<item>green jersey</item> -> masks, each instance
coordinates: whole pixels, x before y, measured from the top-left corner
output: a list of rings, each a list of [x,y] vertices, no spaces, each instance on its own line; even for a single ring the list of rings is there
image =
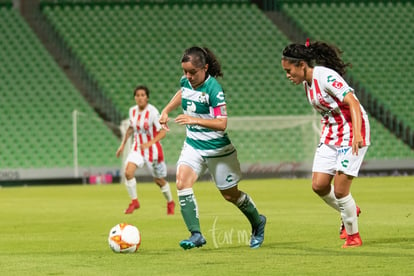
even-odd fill
[[[222,87],[214,77],[209,76],[201,86],[196,89],[193,88],[187,78],[184,75],[180,81],[182,94],[182,106],[184,114],[199,118],[207,119],[211,119],[215,118],[213,109],[222,106],[224,109],[226,104],[224,93]],[[231,153],[235,150],[226,132],[214,130],[197,125],[186,125],[186,142],[203,156],[208,157],[214,157],[227,155]]]

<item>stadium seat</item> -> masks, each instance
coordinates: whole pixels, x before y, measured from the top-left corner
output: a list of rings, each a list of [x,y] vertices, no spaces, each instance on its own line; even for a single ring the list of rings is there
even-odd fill
[[[89,130],[84,134],[97,140],[84,151],[95,151],[100,149],[97,135],[106,137],[106,146],[116,149],[118,142],[117,138],[105,125],[94,120],[98,116],[64,75],[44,48],[29,27],[16,11],[10,7],[0,7],[0,25],[2,30],[0,34],[0,40],[3,46],[0,55],[3,70],[0,75],[1,89],[5,93],[1,100],[7,100],[7,105],[1,104],[2,113],[0,115],[0,119],[5,126],[1,131],[8,134],[1,139],[7,150],[1,153],[0,168],[40,168],[73,167],[72,126],[72,109],[77,109],[85,114],[96,123],[89,124]],[[111,153],[104,149],[103,163],[109,166],[120,163]],[[90,163],[84,163],[80,164],[87,167],[95,165]],[[44,9],[47,14],[52,13],[54,9]],[[80,142],[84,137],[79,137]]]
[[[43,12],[65,41],[73,50],[84,64],[91,78],[96,79],[106,95],[112,99],[117,108],[126,118],[129,107],[134,104],[131,96],[133,87],[139,84],[147,84],[152,91],[151,103],[160,108],[166,104],[178,87],[178,81],[182,73],[179,62],[183,49],[196,44],[210,47],[217,55],[222,63],[225,76],[221,82],[227,94],[228,108],[230,116],[260,116],[311,115],[312,111],[299,88],[289,84],[280,65],[279,53],[289,41],[256,6],[249,3],[222,4],[206,3],[177,4],[144,3],[117,5],[61,5],[44,8]],[[381,89],[376,88],[378,76],[384,76],[380,70],[370,71],[369,68],[377,68],[378,57],[368,51],[378,51],[385,56],[384,44],[372,41],[371,23],[385,19],[380,15],[384,6],[353,2],[349,4],[337,3],[295,3],[283,5],[283,11],[294,19],[303,29],[314,37],[320,37],[333,42],[350,42],[343,48],[354,64],[352,75],[375,93]],[[267,151],[273,145],[261,145],[261,149],[249,148],[247,154],[241,154],[243,162],[299,160],[301,158],[312,159],[312,154],[305,156],[296,144],[290,145],[291,152],[277,153]],[[168,162],[174,162],[177,158],[182,142],[173,142],[167,139],[163,143],[166,147]],[[248,136],[243,132],[232,132],[234,144],[249,145]],[[386,4],[387,8],[396,9],[395,13],[402,12],[399,7],[412,10],[411,4]],[[381,129],[373,119],[374,131],[387,133],[385,129]],[[370,33],[369,39],[365,42],[358,39],[364,33]],[[412,21],[404,20],[404,26],[412,27]],[[360,24],[364,18],[369,18],[368,24]],[[337,24],[327,23],[333,20],[341,20]],[[346,23],[347,28],[335,28]],[[285,139],[295,134],[289,132]],[[400,145],[403,152],[407,147]],[[310,10],[315,16],[308,16]],[[264,138],[272,135],[268,132]],[[216,28],[219,21],[221,28]],[[394,31],[386,35],[394,35]],[[346,39],[341,41],[343,35]]]

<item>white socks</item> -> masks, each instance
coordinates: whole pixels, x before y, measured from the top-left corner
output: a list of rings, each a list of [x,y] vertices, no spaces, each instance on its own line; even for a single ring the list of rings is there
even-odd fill
[[[167,181],[165,185],[161,187],[161,191],[166,199],[167,199],[167,202],[171,202],[173,200],[171,192],[169,183]]]
[[[334,192],[334,189],[331,185],[331,189],[330,192],[326,195],[321,197],[326,203],[334,209],[340,212],[341,210],[339,209],[337,197],[336,199]]]
[[[137,199],[137,190],[136,186],[137,186],[136,178],[135,177],[127,181],[126,179],[126,181],[125,185],[129,195],[131,199]],[[172,201],[173,200],[171,192],[169,183],[167,182],[162,188],[161,186],[161,191],[168,202]]]
[[[351,194],[348,194],[348,195],[342,198],[338,199],[338,205],[341,211],[341,215],[347,234],[350,235],[357,233],[358,233],[358,221],[357,216],[356,205],[354,200]]]
[[[351,194],[339,199],[335,198],[334,189],[331,185],[331,191],[326,195],[321,197],[326,203],[334,209],[340,212],[346,231],[350,235],[358,233],[358,222],[356,210],[356,204]]]
[[[126,183],[125,183],[128,193],[132,200],[133,199],[137,199],[136,181],[136,180],[135,177],[129,180],[126,180]]]

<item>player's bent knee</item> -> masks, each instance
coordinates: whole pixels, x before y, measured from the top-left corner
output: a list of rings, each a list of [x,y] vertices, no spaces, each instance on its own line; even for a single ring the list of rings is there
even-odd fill
[[[237,199],[230,195],[226,194],[222,194],[223,198],[227,201],[231,202],[235,202]]]
[[[178,178],[176,181],[176,186],[177,190],[181,190],[189,188],[192,188],[193,184],[192,182],[182,180]]]
[[[236,192],[234,191],[221,191],[221,193],[224,199],[227,201],[235,204],[240,197],[240,191],[237,190]]]
[[[335,191],[335,197],[338,199],[340,199],[347,196],[349,193],[348,191],[341,192]]]
[[[317,194],[321,196],[323,196],[330,192],[330,185],[321,185],[320,183],[312,182],[312,190]]]
[[[127,180],[128,178],[128,180],[133,178],[134,176],[135,178],[135,173],[130,171],[125,171],[125,176]]]

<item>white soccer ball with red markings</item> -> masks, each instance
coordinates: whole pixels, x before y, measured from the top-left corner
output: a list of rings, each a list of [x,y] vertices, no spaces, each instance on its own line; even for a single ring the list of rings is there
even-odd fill
[[[109,245],[112,250],[117,253],[133,253],[137,251],[141,243],[141,237],[140,232],[137,227],[127,223],[121,223],[116,225],[110,230],[108,240]]]

